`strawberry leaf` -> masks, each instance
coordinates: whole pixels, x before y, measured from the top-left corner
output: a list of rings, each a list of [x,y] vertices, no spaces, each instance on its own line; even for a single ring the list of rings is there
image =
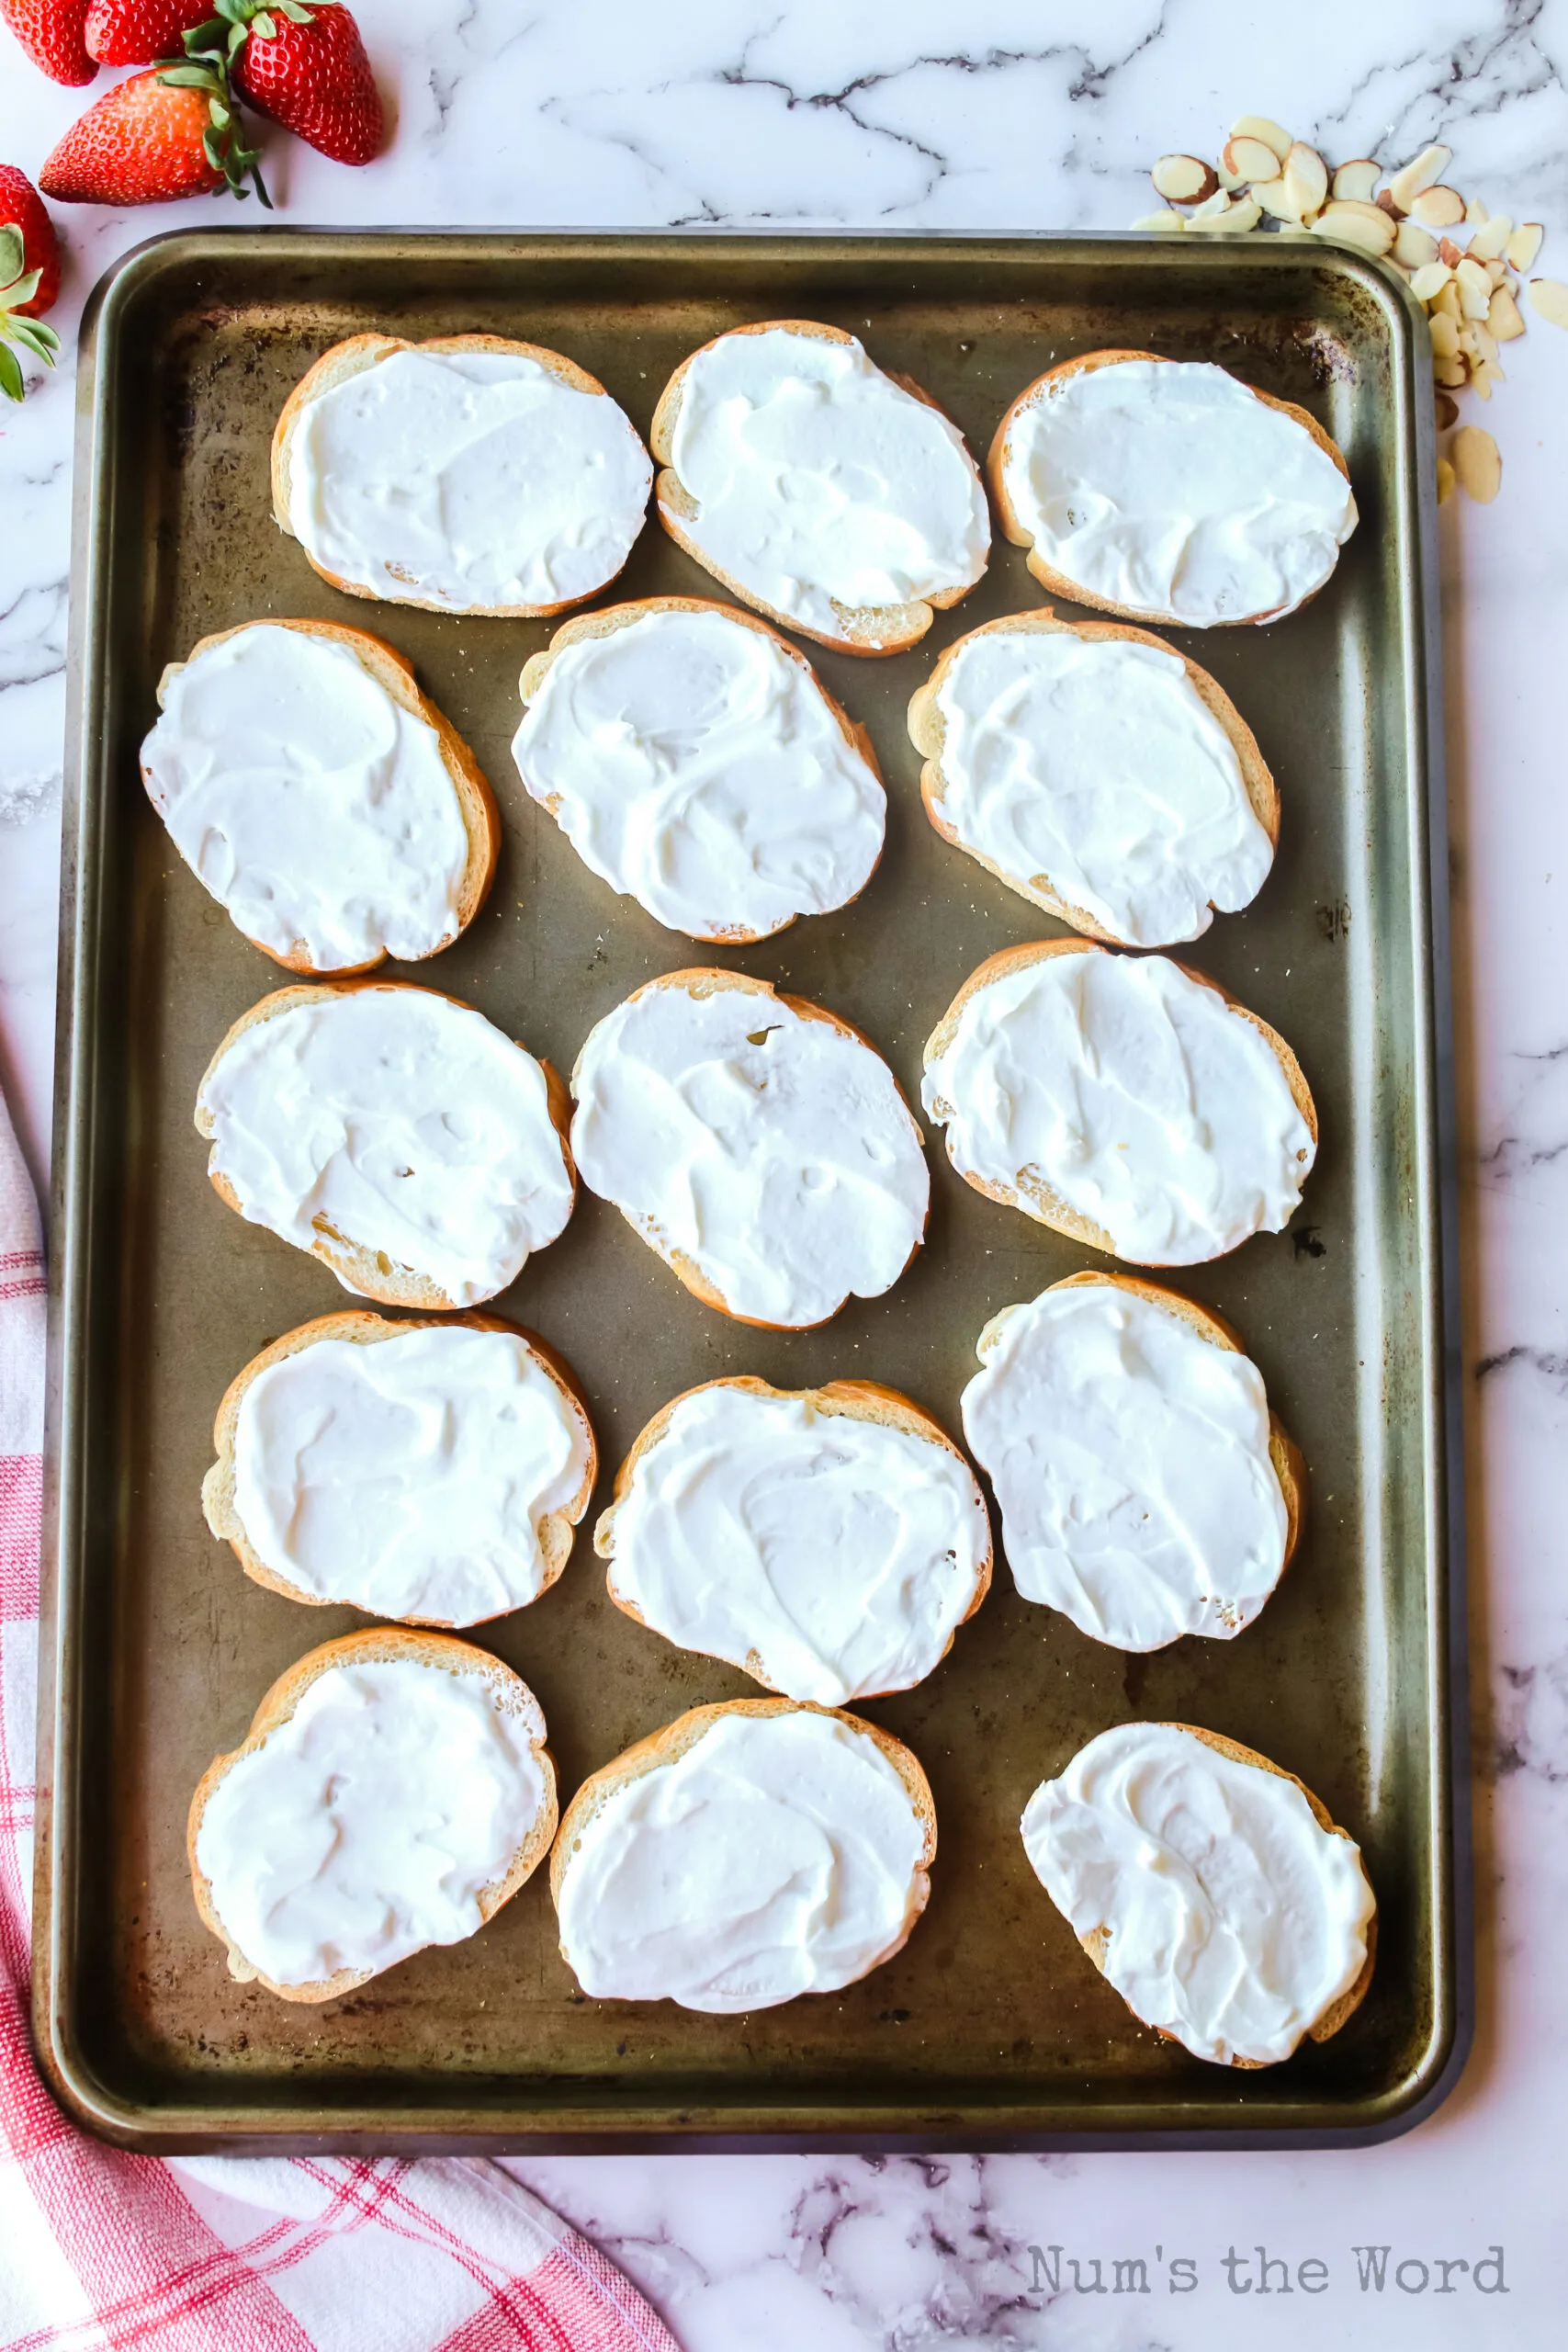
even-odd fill
[[[0,286],[9,286],[21,275],[25,260],[25,245],[21,230],[12,223],[0,228]]]
[[[245,36],[243,26],[235,25],[226,31],[223,20],[215,19],[186,35],[186,61],[171,62],[159,69],[158,80],[170,87],[197,89],[207,96],[209,122],[202,140],[203,155],[211,169],[222,175],[220,186],[213,191],[245,199],[253,186],[263,209],[272,209],[271,200],[261,174],[259,150],[244,143],[243,119],[229,75],[229,57]],[[213,39],[220,46],[197,49],[197,42]],[[225,0],[216,0],[227,17]]]
[[[30,350],[48,366],[52,367],[61,345],[58,334],[43,322],[24,318],[7,321],[4,330],[12,341]]]
[[[5,344],[0,344],[0,392],[14,401],[20,401],[24,397],[24,384],[20,367],[13,352]]]
[[[0,317],[10,311],[18,311],[34,297],[43,276],[40,268],[18,277],[0,287]]]

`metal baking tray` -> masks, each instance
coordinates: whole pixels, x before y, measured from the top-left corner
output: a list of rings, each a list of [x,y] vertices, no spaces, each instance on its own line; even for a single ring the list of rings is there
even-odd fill
[[[1313,239],[1181,245],[1144,240],[363,233],[270,230],[174,235],[132,253],[99,286],[83,330],[55,1201],[53,1349],[36,1992],[39,2056],[62,2100],[93,2131],[138,2148],[454,2149],[711,2144],[919,2146],[1351,2143],[1402,2130],[1440,2098],[1462,2063],[1468,2020],[1456,1295],[1430,370],[1421,315],[1390,275]],[[203,634],[264,615],[342,616],[383,632],[479,752],[505,815],[501,872],[483,916],[424,978],[459,995],[567,1071],[590,1024],[649,976],[707,957],[592,877],[521,788],[509,757],[521,667],[549,630],[348,601],[321,581],[269,517],[267,440],[287,391],[322,349],[373,325],[417,337],[481,327],[562,349],[603,379],[643,431],[671,366],[718,330],[778,315],[830,320],[931,390],[982,453],[1012,395],[1054,360],[1107,344],[1213,360],[1317,413],[1348,453],[1362,521],[1325,594],[1279,626],[1175,635],[1231,692],[1280,783],[1284,826],[1275,871],[1250,910],[1219,918],[1193,958],[1281,1030],[1300,1054],[1320,1108],[1324,1146],[1292,1228],[1174,1280],[1238,1324],[1311,1470],[1309,1533],[1276,1599],[1245,1636],[1127,1658],[1015,1596],[1008,1571],[929,1681],[864,1711],[910,1742],[932,1780],[941,1833],[931,1905],[903,1953],[847,1991],[738,2018],[583,2000],[559,1955],[544,1871],[476,1939],[420,1955],[341,2001],[305,2010],[232,1982],[191,1900],[183,1841],[189,1792],[284,1667],[358,1617],[301,1608],[247,1581],[198,1510],[214,1408],[232,1374],[274,1336],[343,1300],[326,1271],[223,1207],[190,1118],[198,1075],[230,1022],[280,980],[175,856],[139,786],[136,754],[162,667]],[[1231,1734],[1300,1774],[1362,1842],[1382,1912],[1371,1995],[1338,2036],[1265,2072],[1213,2069],[1137,2026],[1034,1883],[1016,1827],[1027,1794],[1093,1733],[1128,1716],[1180,1718]],[[497,1304],[544,1332],[586,1384],[607,1478],[649,1415],[676,1390],[741,1370],[792,1386],[863,1374],[906,1389],[953,1429],[981,1326],[1092,1256],[962,1185],[933,1136],[930,1244],[892,1292],[804,1335],[746,1329],[690,1298],[610,1207],[585,1194],[568,1231]],[[870,729],[891,792],[886,856],[857,905],[717,959],[770,978],[861,1023],[916,1099],[921,1044],[964,978],[988,953],[1054,926],[938,838],[922,815],[904,710],[940,648],[983,619],[1041,602],[1020,551],[998,541],[987,580],[907,656],[866,662],[809,650],[830,691]],[[557,1588],[478,1636],[526,1676],[544,1704],[566,1799],[593,1768],[688,1706],[753,1690],[739,1671],[680,1653],[612,1609],[585,1534]],[[716,589],[651,522],[613,597]]]

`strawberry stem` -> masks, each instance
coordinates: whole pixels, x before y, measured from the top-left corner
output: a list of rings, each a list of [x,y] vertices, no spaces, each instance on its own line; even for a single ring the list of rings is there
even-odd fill
[[[221,14],[184,34],[185,62],[172,62],[159,70],[158,80],[164,85],[195,89],[207,96],[209,123],[203,138],[203,151],[209,166],[222,175],[222,189],[243,201],[250,193],[249,179],[263,208],[272,209],[271,200],[261,174],[259,150],[245,143],[243,117],[230,79],[230,62],[247,36],[247,24],[233,21],[230,10],[244,6],[244,0],[214,0]]]
[[[20,363],[12,344],[39,359],[48,368],[54,368],[61,343],[54,330],[39,321],[19,315],[21,306],[32,300],[40,283],[42,269],[25,271],[25,244],[21,230],[14,224],[0,225],[0,394],[17,402],[24,399],[25,386]]]

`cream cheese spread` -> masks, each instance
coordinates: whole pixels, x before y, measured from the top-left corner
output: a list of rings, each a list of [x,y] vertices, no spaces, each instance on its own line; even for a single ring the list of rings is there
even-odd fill
[[[1264,401],[1221,368],[1211,364],[1130,358],[1054,380],[1018,411],[1008,427],[999,468],[1004,492],[1041,560],[1070,582],[1133,615],[1192,627],[1277,618],[1294,610],[1326,582],[1358,519],[1354,495],[1334,460],[1298,420]]]
[[[520,1334],[460,1327],[406,1329],[389,1324],[386,1336],[367,1343],[322,1339],[271,1363],[245,1387],[233,1435],[234,1510],[260,1563],[313,1600],[347,1602],[378,1616],[467,1626],[534,1601],[548,1580],[540,1522],[577,1499],[589,1462],[586,1423],[540,1358]]]
[[[1269,872],[1273,844],[1251,806],[1235,750],[1173,652],[1134,642],[1026,627],[977,631],[954,647],[935,697],[944,726],[935,810],[967,849],[980,854],[1023,891],[1045,889],[1125,944],[1155,946],[1197,937],[1209,928],[1214,908],[1228,911],[1248,904]]]
[[[195,1854],[225,1930],[254,1970],[284,1986],[319,1983],[343,1971],[382,1971],[428,1945],[458,1942],[481,1926],[479,1894],[504,1879],[541,1814],[553,1801],[553,1772],[534,1747],[546,1734],[538,1705],[514,1678],[462,1671],[411,1658],[347,1664],[322,1671],[306,1689],[289,1719],[231,1767],[205,1802]]]
[[[894,1953],[926,1899],[926,1829],[898,1773],[868,1732],[822,1714],[789,1712],[770,1715],[719,1713],[683,1755],[616,1787],[581,1829],[567,1854],[557,1891],[562,1951],[586,1994],[599,1998],[666,1999],[711,2015],[750,2011],[846,1985]]]
[[[990,537],[988,510],[978,473],[955,426],[875,367],[861,345],[773,327],[758,333],[730,333],[696,353],[684,368],[671,443],[671,469],[696,505],[694,514],[673,514],[709,567],[787,621],[813,634],[841,640],[849,616],[863,608],[896,607],[974,585],[985,570]]]
[[[728,1660],[789,1697],[830,1705],[916,1684],[933,1669],[974,1600],[991,1552],[986,1507],[968,1464],[937,1440],[817,1404],[810,1396],[717,1382],[678,1400],[660,1433],[637,1458],[630,1486],[601,1526],[596,1546],[611,1560],[611,1589],[653,1629],[683,1647]]]
[[[1003,1543],[1020,1594],[1062,1611],[1087,1635],[1125,1651],[1149,1652],[1189,1634],[1231,1638],[1254,1620],[1284,1568],[1289,1514],[1269,1452],[1269,1419],[1262,1378],[1248,1358],[1206,1340],[1177,1313],[1112,1282],[1058,1286],[993,1318],[979,1340],[982,1370],[964,1390],[961,1408],[970,1448],[991,1479],[1002,1517]]]
[[[546,1074],[538,1062],[474,1011],[427,989],[393,983],[355,986],[311,996],[245,1028],[207,1072],[197,1100],[198,1123],[213,1136],[209,1168],[229,1179],[243,1216],[307,1250],[318,1238],[378,1254],[397,1268],[428,1278],[454,1306],[473,1306],[508,1286],[534,1251],[556,1238],[570,1216],[574,1189],[566,1151],[549,1115]]]
[[[896,1283],[924,1234],[931,1186],[919,1131],[881,1057],[826,1017],[808,1017],[772,993],[705,983],[700,995],[681,985],[652,983],[615,1009],[589,1034],[573,1075],[572,1150],[584,1182],[617,1206],[660,1253],[682,1252],[738,1317],[789,1328],[808,1328],[834,1315],[851,1295],[875,1297]]]
[[[1219,2063],[1281,2061],[1360,1976],[1375,1904],[1354,1842],[1321,1827],[1299,1786],[1279,1774],[1227,1757],[1179,1726],[1156,1723],[1118,1725],[1088,1743],[1061,1775],[1037,1788],[1021,1818],[1023,1846],[1046,1892],[1081,1939],[1104,1931],[1103,1973],[1140,2018],[1173,2036],[1196,2056]]]
[[[653,474],[649,457],[625,413],[608,394],[579,390],[520,351],[432,351],[402,348],[307,400],[288,436],[288,514],[292,533],[320,569],[378,597],[460,612],[558,607],[594,595],[618,573],[642,527]]]
[[[296,628],[256,623],[195,654],[166,684],[162,716],[143,744],[141,765],[149,794],[181,854],[245,935],[281,957],[303,948],[311,969],[327,972],[376,963],[384,954],[405,960],[428,956],[456,938],[469,845],[461,806],[434,726],[399,705],[350,646]]]
[[[808,665],[774,638],[717,608],[647,610],[609,633],[579,637],[557,652],[523,718],[512,750],[528,793],[547,807],[591,870],[669,927],[705,940],[765,937],[796,918],[841,907],[863,888],[882,852],[886,797],[873,767],[850,740]]]
[[[1116,1256],[1141,1264],[1190,1264],[1221,1256],[1258,1230],[1280,1231],[1294,1211],[1316,1147],[1276,1052],[1242,1012],[1166,958],[1091,951],[1048,956],[1002,973],[970,996],[943,1050],[927,1063],[922,1097],[930,1115],[947,1126],[949,1153],[960,1172],[1019,1189],[1024,1207],[1065,1207],[1103,1229]]]

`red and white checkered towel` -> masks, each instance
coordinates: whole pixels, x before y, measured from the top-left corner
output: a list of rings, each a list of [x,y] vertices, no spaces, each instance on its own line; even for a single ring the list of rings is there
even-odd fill
[[[146,2346],[170,2352],[679,2352],[673,2336],[614,2266],[495,2165],[479,2161],[204,2159],[165,2163],[103,2147],[76,2132],[51,2101],[34,2068],[28,2030],[45,1285],[38,1211],[4,1103],[0,1101],[0,2348],[6,2352]]]

